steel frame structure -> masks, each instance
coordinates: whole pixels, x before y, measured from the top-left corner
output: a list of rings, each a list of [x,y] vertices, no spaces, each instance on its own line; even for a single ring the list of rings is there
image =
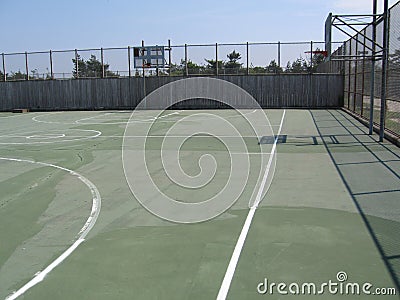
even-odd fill
[[[379,141],[383,142],[385,130],[386,97],[387,81],[387,74],[389,39],[388,35],[389,17],[389,7],[388,0],[383,0],[384,4],[383,14],[377,14],[377,0],[373,0],[373,10],[372,14],[338,15],[334,15],[330,13],[325,24],[325,37],[326,51],[328,51],[328,60],[337,61],[346,61],[371,60],[372,64],[371,71],[370,111],[369,126],[369,134],[373,134],[373,113],[375,93],[374,89],[375,75],[375,62],[382,59],[381,106],[380,113],[379,136]],[[372,52],[369,56],[367,53],[356,53],[356,55],[336,55],[332,56],[331,52],[332,36],[332,29],[334,28],[343,33],[351,39],[356,35],[361,36],[362,40],[357,40],[357,44],[361,44],[364,48]],[[377,42],[376,33],[377,25],[383,22],[383,31],[382,44]],[[372,38],[368,37],[366,33],[358,29],[361,26],[372,26]]]

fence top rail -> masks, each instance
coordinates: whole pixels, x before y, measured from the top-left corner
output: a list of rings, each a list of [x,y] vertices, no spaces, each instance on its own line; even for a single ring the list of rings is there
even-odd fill
[[[257,45],[279,45],[277,44],[284,45],[306,45],[311,43],[316,44],[325,44],[325,42],[319,41],[304,41],[286,42],[282,42],[279,41],[275,42],[254,42],[234,43],[219,43],[199,44],[185,44],[171,45],[171,48],[181,48],[186,46],[187,47],[215,47],[216,45],[221,46],[236,46]],[[344,43],[342,42],[334,42],[337,43]]]
[[[184,44],[170,45],[171,49],[172,48],[195,47],[215,47],[216,45],[221,46],[235,46],[258,45],[306,45],[311,43],[316,44],[326,44],[322,41],[304,41],[284,42],[278,41],[276,42],[255,42],[233,43],[218,43],[196,44]],[[81,52],[92,51],[111,50],[126,50],[129,48],[142,47],[140,46],[127,46],[125,47],[107,47],[95,48],[73,49],[52,50],[40,51],[31,51],[2,53],[3,55],[8,56],[12,55],[39,54],[45,54],[50,52],[55,53],[61,53],[76,52],[74,51]],[[168,45],[164,45],[160,45],[161,46],[168,48]],[[343,43],[343,41],[339,42],[331,42],[334,43]]]
[[[25,52],[12,52],[10,53],[3,53],[1,54],[5,56],[18,55],[25,55]],[[29,55],[29,52],[28,53]]]

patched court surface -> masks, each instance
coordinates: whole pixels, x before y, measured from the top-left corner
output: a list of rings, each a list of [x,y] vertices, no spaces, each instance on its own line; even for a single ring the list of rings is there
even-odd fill
[[[176,185],[164,173],[159,153],[171,126],[183,120],[181,131],[167,138],[179,139],[196,129],[211,126],[206,116],[184,119],[199,113],[219,116],[240,128],[241,113],[249,118],[255,111],[207,110],[199,111],[154,111],[141,111],[137,122],[131,122],[133,132],[138,129],[137,135],[129,133],[125,140],[134,142],[146,138],[148,169],[160,191],[184,203],[202,202],[218,193],[229,180],[235,180],[235,185],[245,181],[245,187],[235,204],[214,219],[192,224],[182,224],[164,220],[147,211],[134,196],[125,177],[122,153],[125,129],[132,111],[67,112],[14,114],[0,113],[0,300],[21,293],[20,299],[212,299],[226,292],[226,299],[398,299],[399,291],[396,296],[377,296],[377,289],[399,287],[400,271],[400,150],[389,142],[377,143],[377,135],[369,136],[366,127],[341,110],[265,110],[274,133],[258,137],[243,126],[239,133],[246,148],[228,149],[214,136],[194,135],[185,140],[179,151],[179,160],[183,172],[195,177],[201,170],[199,162],[204,154],[211,154],[217,163],[216,171],[201,191]],[[276,287],[261,294],[266,278],[270,284],[314,283],[318,287],[330,281],[338,283],[372,283],[371,295],[346,295],[338,291],[335,296],[327,290],[317,295],[282,295]],[[271,153],[275,154],[265,191],[249,225],[247,221],[254,193],[259,187],[256,176],[265,172]],[[243,168],[243,177],[230,178],[230,156],[247,156],[251,167],[248,173]],[[229,269],[240,234],[248,226],[239,257],[233,269]],[[149,133],[142,135],[139,129],[148,122],[155,122]],[[135,151],[140,149],[131,149],[132,164],[136,163]],[[150,196],[157,200],[158,193]]]

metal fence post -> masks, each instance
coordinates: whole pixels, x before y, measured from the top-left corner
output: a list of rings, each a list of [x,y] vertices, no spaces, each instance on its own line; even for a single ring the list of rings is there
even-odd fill
[[[50,73],[51,79],[54,79],[53,67],[53,63],[52,50],[49,51],[50,65]]]
[[[156,64],[156,77],[160,76],[159,75],[159,68],[158,63],[159,59],[157,57]],[[156,45],[156,53],[158,53],[158,45]]]
[[[168,40],[168,48],[169,54],[168,58],[169,72],[169,76],[171,76],[171,53],[172,49],[171,46],[171,42],[169,38]]]
[[[314,72],[313,71],[313,41],[310,41],[310,45],[311,49],[310,54],[310,73]]]
[[[105,77],[105,73],[104,60],[104,52],[103,48],[99,49],[101,50],[101,66],[102,68],[101,73],[102,71],[101,75],[101,78],[104,78]]]
[[[362,74],[361,97],[361,106],[360,115],[363,116],[364,114],[364,99],[365,81],[365,60],[366,46],[365,48],[366,42],[366,29],[364,29],[362,33],[364,36],[362,48],[363,49],[362,52],[363,57],[362,62]]]
[[[187,44],[185,44],[185,76],[188,76],[188,55],[187,48]]]
[[[377,9],[377,0],[373,0],[373,12],[372,33],[372,41],[373,39],[372,48],[371,68],[370,97],[370,104],[369,125],[369,135],[373,134],[374,107],[375,89],[375,66],[376,44],[376,23],[377,17],[376,19]]]
[[[246,42],[246,74],[249,75],[249,44],[250,43]]]
[[[146,82],[145,77],[145,62],[143,58],[142,63],[143,80],[143,94],[145,99],[146,95],[146,87],[145,80]],[[141,43],[142,47],[142,50],[141,48],[142,54],[143,56],[144,54],[145,49],[144,47],[145,43],[144,45],[144,40],[143,39]],[[144,107],[146,110],[147,105],[146,100],[144,103]]]
[[[28,54],[25,50],[25,62],[26,76],[26,80],[29,80],[29,74],[28,59]]]
[[[277,52],[278,50],[277,56],[278,54],[278,61],[277,63],[279,68],[278,69],[281,67],[281,43],[282,42],[278,41],[278,48]]]
[[[388,0],[384,0],[383,24],[383,44],[382,61],[382,65],[381,98],[380,124],[379,142],[383,142],[384,136],[385,125],[386,107],[386,98],[387,78],[387,74],[388,52],[388,20],[389,16],[388,11]]]
[[[76,79],[79,78],[79,71],[78,56],[78,51],[79,50],[75,49],[75,70],[76,72],[75,77]]]
[[[356,112],[357,92],[357,79],[359,74],[358,73],[358,60],[355,60],[354,75],[354,81],[353,100],[353,112]],[[355,43],[356,41],[355,48],[355,54],[357,57],[358,53],[358,46],[359,42],[358,41],[359,36],[358,33],[355,37]]]
[[[5,55],[6,54],[2,53],[2,61],[3,73],[4,81],[7,81],[6,69],[5,60]]]
[[[351,71],[351,61],[349,61],[348,66],[348,71],[349,77],[348,75],[347,93],[347,107],[350,111],[351,110],[350,106],[351,88],[351,80],[352,76]],[[349,46],[349,55],[352,55],[352,40],[351,38],[348,42]]]
[[[217,77],[219,72],[218,68],[219,70],[218,65],[218,43],[216,43],[215,46],[216,66],[216,75]]]
[[[146,60],[142,59],[142,74],[144,79],[145,77],[145,61]],[[144,48],[144,40],[141,41],[141,47],[142,45],[141,51],[142,57],[143,57],[145,49]]]
[[[128,77],[131,78],[131,57],[130,52],[131,54],[130,47],[130,46],[127,47],[128,53]]]

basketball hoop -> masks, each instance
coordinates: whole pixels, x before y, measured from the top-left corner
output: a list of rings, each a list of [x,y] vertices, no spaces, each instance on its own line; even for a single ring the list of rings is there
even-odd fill
[[[320,54],[324,56],[325,57],[329,56],[328,55],[328,51],[318,50],[314,50],[316,51],[305,51],[305,53]]]

